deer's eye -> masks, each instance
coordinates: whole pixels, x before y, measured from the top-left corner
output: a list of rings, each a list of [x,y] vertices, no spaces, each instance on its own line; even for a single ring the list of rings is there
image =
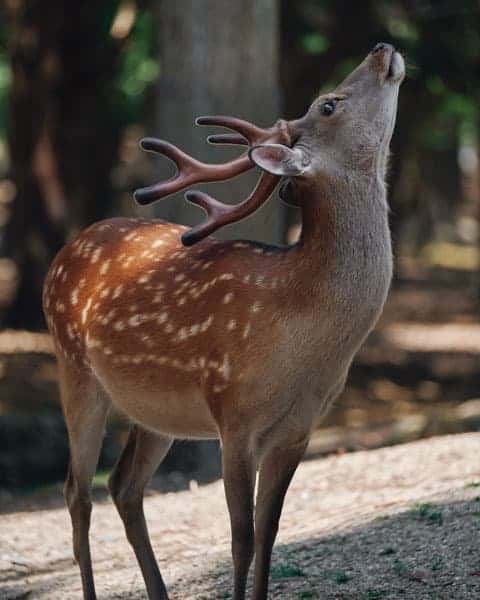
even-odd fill
[[[333,114],[335,110],[335,103],[332,99],[321,104],[320,109],[321,114],[325,116],[329,116]]]

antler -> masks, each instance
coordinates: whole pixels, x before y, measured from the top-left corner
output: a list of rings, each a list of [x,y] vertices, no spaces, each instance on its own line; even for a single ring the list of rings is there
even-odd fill
[[[280,178],[281,177],[263,172],[253,192],[242,202],[236,205],[229,205],[222,203],[205,193],[198,191],[190,191],[185,194],[188,201],[204,209],[207,214],[207,219],[203,222],[193,227],[187,232],[182,235],[182,243],[186,246],[190,246],[203,239],[223,226],[237,221],[242,219],[256,211],[269,197],[275,188]]]
[[[148,204],[186,188],[193,184],[230,179],[254,167],[249,155],[245,154],[229,162],[219,165],[200,162],[166,141],[153,138],[145,138],[140,142],[143,149],[162,154],[177,164],[177,173],[169,180],[135,191],[135,198],[139,204]],[[255,211],[270,195],[281,177],[267,173],[263,173],[255,189],[246,200],[237,205],[224,204],[201,192],[189,192],[186,196],[189,201],[203,208],[207,213],[208,217],[206,221],[194,227],[181,237],[184,245],[192,245],[226,224],[242,219]],[[287,121],[278,120],[273,127],[266,129],[260,128],[251,123],[234,117],[224,116],[199,117],[195,122],[200,125],[215,125],[235,130],[237,134],[220,134],[209,136],[208,141],[212,143],[223,143],[254,146],[267,143],[291,144]]]

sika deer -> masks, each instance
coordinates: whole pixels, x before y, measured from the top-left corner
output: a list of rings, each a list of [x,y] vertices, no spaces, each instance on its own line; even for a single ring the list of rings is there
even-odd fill
[[[225,126],[240,132],[211,137],[211,142],[250,144],[249,154],[221,166],[199,164],[169,143],[145,139],[143,145],[176,161],[181,171],[173,179],[136,193],[138,201],[148,203],[196,182],[225,179],[258,165],[265,171],[257,189],[241,206],[227,206],[200,192],[191,192],[188,198],[209,212],[207,222],[191,230],[158,220],[114,218],[91,226],[65,247],[56,258],[45,282],[44,309],[58,357],[63,409],[70,439],[71,459],[65,491],[73,526],[74,553],[80,567],[85,598],[95,599],[88,535],[91,508],[90,485],[96,466],[110,402],[132,420],[129,439],[110,480],[110,489],[143,573],[150,599],[167,599],[167,593],[151,547],[142,508],[144,487],[169,449],[173,438],[221,438],[224,484],[231,521],[235,600],[244,599],[247,575],[255,552],[253,599],[266,599],[271,556],[284,496],[316,423],[342,389],[353,357],[380,314],[390,285],[392,263],[384,181],[388,149],[395,119],[399,86],[404,76],[403,58],[389,45],[379,44],[336,90],[315,100],[304,117],[263,131],[243,121],[217,116],[200,122]],[[284,249],[246,241],[220,241],[208,238],[190,248],[182,248],[177,236],[182,232],[184,245],[195,244],[220,226],[247,215],[267,199],[280,177],[288,177],[282,196],[302,207],[303,227],[300,242]],[[257,470],[259,477],[255,514],[252,494]]]

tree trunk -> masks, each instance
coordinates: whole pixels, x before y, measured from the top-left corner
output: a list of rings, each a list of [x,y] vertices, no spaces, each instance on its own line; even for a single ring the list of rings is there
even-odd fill
[[[239,153],[238,149],[209,147],[204,140],[209,130],[194,126],[194,117],[207,114],[229,114],[241,117],[263,126],[270,126],[280,115],[278,80],[278,11],[277,0],[239,0],[235,2],[220,2],[212,0],[178,0],[174,2],[162,2],[158,11],[160,44],[161,76],[158,83],[156,128],[155,135],[168,140],[200,159],[213,162],[222,162]],[[283,207],[274,194],[268,205],[240,224],[228,228],[222,235],[280,241],[283,231]],[[187,204],[180,193],[174,197],[160,202],[153,209],[156,214],[173,221],[192,224],[204,218],[201,211]],[[223,184],[204,186],[207,191],[222,201],[236,203],[243,199],[254,185],[257,172]],[[157,176],[162,179],[172,172],[164,158],[158,167]]]

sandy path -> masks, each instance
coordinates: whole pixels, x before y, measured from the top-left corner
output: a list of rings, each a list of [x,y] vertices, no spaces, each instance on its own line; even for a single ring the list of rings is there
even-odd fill
[[[462,434],[431,439],[389,448],[307,461],[300,466],[286,500],[272,571],[271,597],[291,599],[309,598],[374,600],[379,599],[480,599],[480,434]],[[156,552],[173,600],[230,598],[229,531],[221,481],[192,491],[150,496],[146,499],[146,512]],[[65,508],[0,515],[0,598],[59,599],[81,599],[79,574],[72,560],[70,522]],[[132,552],[125,539],[121,523],[111,502],[94,505],[91,534],[98,598],[146,598],[141,577]]]

